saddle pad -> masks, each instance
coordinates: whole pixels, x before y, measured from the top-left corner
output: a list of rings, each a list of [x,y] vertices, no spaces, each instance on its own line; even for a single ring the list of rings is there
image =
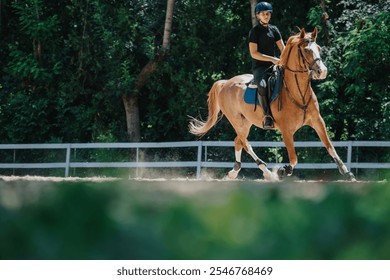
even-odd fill
[[[279,95],[283,85],[283,73],[280,69],[279,67],[275,67],[273,72],[267,83],[269,92],[268,92],[270,99],[270,103],[271,103],[275,100],[276,100]],[[247,85],[247,87],[244,93],[244,102],[248,104],[255,104],[260,105],[260,103],[259,99],[257,95],[257,88],[256,88],[250,86],[253,85],[253,78]]]
[[[255,104],[259,105],[260,104],[257,96],[257,88],[252,88],[248,86],[245,91],[244,95],[244,99],[245,103],[250,104]]]

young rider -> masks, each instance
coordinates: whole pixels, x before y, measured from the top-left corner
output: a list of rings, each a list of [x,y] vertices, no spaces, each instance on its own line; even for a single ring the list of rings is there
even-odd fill
[[[278,64],[279,58],[275,57],[275,44],[279,49],[281,53],[285,46],[280,33],[276,26],[269,24],[272,13],[272,5],[267,2],[259,2],[255,8],[255,14],[258,21],[258,24],[251,29],[249,33],[249,48],[252,59],[252,69],[255,83],[258,87],[258,91],[261,98],[260,102],[262,106],[264,114],[264,120],[263,125],[264,129],[270,129],[274,127],[273,119],[271,115],[267,91],[267,82],[269,75],[272,71],[272,64]]]

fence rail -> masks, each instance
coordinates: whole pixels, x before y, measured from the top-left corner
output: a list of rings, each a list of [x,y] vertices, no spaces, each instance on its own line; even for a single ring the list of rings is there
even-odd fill
[[[59,168],[65,170],[65,177],[69,177],[69,170],[72,168],[139,168],[188,167],[192,167],[196,168],[196,175],[198,179],[201,175],[201,169],[205,167],[210,168],[231,168],[234,162],[220,162],[207,160],[209,147],[234,147],[234,141],[184,141],[182,142],[165,142],[131,143],[79,143],[57,144],[0,144],[0,151],[5,150],[13,150],[15,155],[15,150],[53,150],[55,149],[64,150],[65,154],[65,161],[61,162],[43,163],[6,163],[0,162],[0,169],[52,169]],[[127,162],[75,162],[71,161],[71,150],[94,149],[120,149],[136,149],[136,160]],[[197,148],[197,157],[192,161],[160,161],[148,162],[140,160],[139,149],[166,148],[189,148],[191,147]],[[390,141],[335,141],[333,146],[347,148],[347,155],[344,161],[349,169],[390,169],[390,163],[354,162],[352,160],[353,147],[373,147],[390,148]],[[333,169],[337,166],[332,163],[300,163],[295,167],[298,169]],[[260,147],[277,148],[284,147],[284,142],[258,141],[251,142],[252,147]],[[295,142],[295,146],[299,148],[323,147],[322,142],[310,142],[302,141],[300,142]],[[248,168],[257,168],[257,164],[253,163],[243,163],[241,167]],[[271,168],[276,165],[280,165],[283,163],[277,163],[278,156],[276,151],[276,161],[267,165]]]

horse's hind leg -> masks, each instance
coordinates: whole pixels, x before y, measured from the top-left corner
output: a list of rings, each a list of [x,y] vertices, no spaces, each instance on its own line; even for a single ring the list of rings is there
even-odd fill
[[[247,138],[250,128],[249,122],[247,125],[243,125],[236,129],[237,135],[234,141],[235,143],[235,163],[233,169],[228,172],[227,177],[230,179],[235,179],[241,169],[241,162],[242,148],[244,148],[252,157],[255,161],[258,166],[262,171],[265,179],[268,180],[274,180],[276,179],[270,170],[266,167],[266,163],[257,156],[253,150],[251,145],[248,143]]]
[[[266,163],[257,156],[253,150],[251,145],[246,140],[246,147],[244,146],[245,149],[252,157],[254,159],[260,170],[262,170],[264,178],[267,180],[269,180],[274,181],[279,179],[266,167]]]
[[[230,179],[236,179],[240,170],[241,170],[241,158],[243,145],[242,142],[238,136],[237,135],[234,141],[235,147],[235,163],[233,169],[231,170],[227,173],[227,177]]]
[[[340,158],[331,142],[327,133],[325,124],[321,116],[320,115],[318,121],[310,125],[314,128],[326,149],[330,155],[334,160],[339,170],[339,172],[349,180],[353,181],[357,181],[356,180],[352,172],[350,172],[346,166]]]

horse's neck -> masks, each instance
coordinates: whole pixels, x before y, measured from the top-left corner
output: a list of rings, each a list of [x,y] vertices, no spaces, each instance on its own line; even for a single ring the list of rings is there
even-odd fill
[[[300,60],[301,59],[299,55],[294,53],[292,54],[290,53],[285,64],[285,67],[289,72],[294,73],[298,73],[302,74],[303,77],[305,72],[306,73],[309,74],[309,72],[306,67],[305,62]],[[298,57],[298,59],[297,61],[293,60],[292,62],[292,57]]]
[[[311,81],[309,72],[305,73],[299,72],[293,72],[285,69],[284,74],[284,79],[288,92],[295,98],[300,100],[303,98],[306,100],[309,95],[312,93],[311,86],[310,80]]]
[[[285,69],[284,74],[284,79],[290,84],[297,84],[301,85],[306,84],[310,84],[311,78],[310,79],[310,74],[307,70],[307,72],[295,72]]]
[[[294,99],[304,102],[308,101],[308,96],[310,96],[312,91],[310,81],[311,81],[310,72],[308,71],[304,62],[300,61],[301,57],[298,52],[295,45],[291,46],[287,46],[284,51],[285,53],[282,54],[284,63],[285,62],[284,69],[284,80],[287,91],[290,96]]]

